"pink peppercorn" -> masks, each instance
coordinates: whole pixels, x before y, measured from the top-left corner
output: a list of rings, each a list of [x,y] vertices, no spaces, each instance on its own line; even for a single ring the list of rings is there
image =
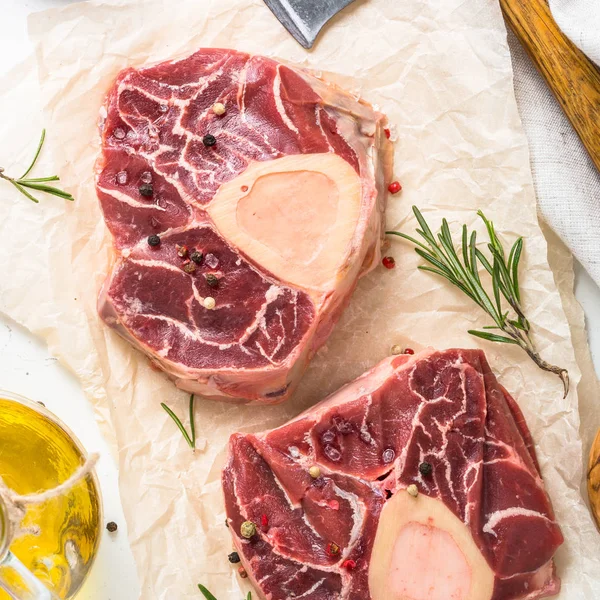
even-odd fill
[[[396,194],[402,190],[402,186],[401,185],[398,181],[393,181],[395,182],[390,183],[388,187],[388,191],[392,194]]]
[[[390,269],[396,268],[395,267],[395,260],[392,256],[387,256],[382,259],[382,263],[385,268]]]

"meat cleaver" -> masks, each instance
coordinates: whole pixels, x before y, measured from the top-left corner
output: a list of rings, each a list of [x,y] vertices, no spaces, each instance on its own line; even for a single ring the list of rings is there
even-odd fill
[[[499,0],[506,19],[550,88],[581,139],[596,167],[600,170],[600,69],[575,46],[561,31],[552,16],[547,0]]]
[[[310,49],[313,45],[319,33],[325,24],[335,15],[355,0],[264,0],[266,4],[280,22],[297,41],[305,48]]]

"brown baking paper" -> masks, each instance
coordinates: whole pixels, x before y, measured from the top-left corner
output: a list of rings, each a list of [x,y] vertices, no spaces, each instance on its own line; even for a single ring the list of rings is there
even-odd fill
[[[385,357],[391,346],[483,347],[500,381],[514,394],[523,409],[537,445],[544,477],[567,541],[556,556],[565,600],[589,600],[600,596],[600,541],[582,498],[582,459],[597,421],[597,389],[584,334],[582,314],[572,295],[572,258],[552,235],[550,251],[555,273],[549,268],[547,244],[538,224],[526,140],[517,114],[505,28],[497,2],[484,0],[357,1],[334,20],[311,52],[304,51],[285,31],[260,0],[91,1],[32,16],[30,32],[36,42],[44,120],[50,139],[38,173],[51,169],[51,150],[65,186],[77,199],[72,205],[50,197],[37,207],[7,186],[0,187],[0,309],[48,341],[51,350],[78,375],[119,462],[121,493],[133,552],[137,562],[143,599],[198,599],[197,583],[204,583],[220,599],[238,600],[247,589],[225,557],[232,547],[225,521],[219,478],[229,434],[237,430],[255,431],[278,425]],[[408,245],[395,240],[388,251],[396,258],[396,270],[378,268],[361,281],[349,306],[326,346],[317,354],[292,401],[277,407],[236,406],[202,401],[196,402],[197,451],[192,453],[159,402],[166,402],[186,421],[188,397],[150,367],[147,359],[99,322],[95,299],[110,262],[111,246],[93,189],[93,166],[99,150],[98,115],[105,91],[121,67],[141,65],[189,53],[202,46],[221,46],[270,55],[324,72],[386,112],[394,126],[396,171],[405,191],[389,199],[388,224],[408,232],[415,229],[409,206],[416,203],[435,227],[445,215],[454,231],[464,222],[483,231],[474,214],[482,207],[509,244],[520,234],[526,239],[521,280],[526,310],[535,327],[538,346],[545,359],[569,369],[572,387],[566,400],[558,377],[541,372],[519,349],[476,340],[465,331],[488,323],[484,315],[445,282],[417,270],[418,258]],[[0,96],[0,163],[12,171],[25,163],[40,127],[30,63],[4,79]]]

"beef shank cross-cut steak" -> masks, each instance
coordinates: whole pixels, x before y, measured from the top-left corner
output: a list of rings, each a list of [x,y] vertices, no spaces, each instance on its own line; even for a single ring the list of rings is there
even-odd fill
[[[385,117],[369,105],[301,69],[232,50],[204,49],[186,58],[139,69],[122,70],[108,94],[101,121],[102,153],[96,166],[96,187],[104,218],[113,238],[115,261],[99,297],[99,312],[104,321],[145,353],[183,389],[216,399],[276,403],[288,397],[312,356],[328,337],[360,277],[378,263],[386,188],[391,175],[392,147],[384,132]]]
[[[540,474],[531,436],[517,403],[497,381],[481,351],[473,350],[430,351],[390,358],[285,425],[260,434],[235,434],[230,438],[229,458],[222,477],[229,528],[244,566],[261,600],[531,600],[558,594],[560,586],[552,558],[563,540]]]

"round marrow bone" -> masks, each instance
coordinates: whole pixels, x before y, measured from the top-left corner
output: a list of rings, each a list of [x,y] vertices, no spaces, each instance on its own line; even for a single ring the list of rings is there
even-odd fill
[[[420,494],[415,498],[399,490],[384,506],[378,526],[369,568],[369,584],[372,600],[491,600],[494,588],[494,574],[472,538],[468,527],[459,519],[439,500]]]
[[[208,208],[208,212],[222,235],[253,260],[287,283],[303,288],[316,291],[330,287],[343,270],[351,249],[360,215],[362,190],[360,177],[349,163],[334,153],[292,155],[268,161],[251,163],[242,174],[221,186]]]

